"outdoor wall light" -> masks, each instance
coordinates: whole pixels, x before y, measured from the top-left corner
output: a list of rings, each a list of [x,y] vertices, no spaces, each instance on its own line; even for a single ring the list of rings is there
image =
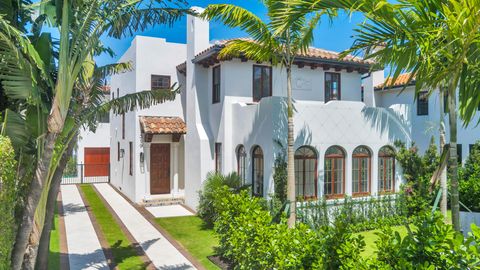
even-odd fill
[[[125,154],[125,150],[124,149],[120,149],[120,157],[123,158]]]
[[[143,163],[144,163],[144,153],[142,152],[140,152],[140,162]]]

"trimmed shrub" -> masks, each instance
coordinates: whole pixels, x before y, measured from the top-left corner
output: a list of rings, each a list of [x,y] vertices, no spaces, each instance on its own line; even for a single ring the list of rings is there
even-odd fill
[[[329,202],[325,200],[304,202],[297,207],[297,220],[307,224],[314,228],[320,228],[334,225],[335,222],[343,220],[348,228],[350,232],[357,232],[381,228],[382,226],[389,225],[391,226],[404,224],[408,220],[405,205],[404,197],[399,195],[392,195],[375,197],[359,198],[353,199],[347,196],[344,200]]]
[[[224,176],[224,175],[217,173],[209,173],[206,180],[204,182],[202,190],[199,193],[199,205],[197,209],[198,216],[203,219],[204,222],[207,227],[213,227],[213,222],[215,221],[217,214],[214,207],[215,199],[216,201],[219,197],[217,193],[224,187],[227,187],[228,190],[233,191],[238,190],[241,186],[242,179],[235,173],[232,173]]]
[[[471,210],[476,212],[480,212],[480,142],[477,142],[474,146],[469,156],[466,161],[464,166],[459,172],[459,191],[460,201]]]
[[[390,227],[385,227],[378,235],[380,239],[376,241],[377,249],[377,259],[380,264],[386,265],[391,269],[480,269],[480,261],[480,229],[472,224],[472,234],[466,238],[460,233],[454,231],[451,225],[446,224],[442,221],[443,217],[439,214],[432,216],[429,212],[415,218],[412,227],[407,226],[409,232],[403,239],[398,232],[394,232]]]
[[[15,153],[10,141],[7,137],[0,136],[0,218],[0,269],[10,269],[10,258],[15,238],[16,228],[15,221],[16,195],[16,170],[17,164],[15,158]]]

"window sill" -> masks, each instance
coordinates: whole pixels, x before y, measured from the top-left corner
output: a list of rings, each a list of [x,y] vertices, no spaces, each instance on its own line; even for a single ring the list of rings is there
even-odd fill
[[[345,194],[336,194],[334,195],[325,195],[325,198],[328,200],[341,199],[345,198]]]
[[[352,196],[353,198],[364,197],[370,196],[372,194],[369,192],[363,192],[359,193],[352,193]]]

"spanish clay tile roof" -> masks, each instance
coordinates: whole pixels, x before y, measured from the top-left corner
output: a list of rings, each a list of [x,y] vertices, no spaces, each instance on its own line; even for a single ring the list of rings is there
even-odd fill
[[[415,82],[415,77],[413,77],[410,81],[410,77],[413,75],[410,73],[403,73],[405,74],[400,74],[394,82],[391,77],[387,78],[384,83],[380,84],[376,86],[375,87],[376,90],[380,90],[384,88],[392,88],[405,86],[408,84],[414,84]]]
[[[351,56],[353,55],[348,55],[341,59],[339,53],[318,48],[310,47],[306,53],[300,54],[296,57],[300,57],[315,58],[329,60],[336,60],[340,62],[349,62],[363,64],[373,64],[374,62],[369,60],[365,60],[359,57]],[[254,41],[249,38],[235,38],[233,39],[229,39],[216,41],[213,45],[204,50],[195,56],[195,58],[201,57],[201,56],[206,54],[217,49],[222,49],[229,42],[233,40],[237,40]]]
[[[154,116],[141,116],[139,117],[142,133],[151,134],[186,134],[186,130],[187,131],[185,122],[179,117]]]

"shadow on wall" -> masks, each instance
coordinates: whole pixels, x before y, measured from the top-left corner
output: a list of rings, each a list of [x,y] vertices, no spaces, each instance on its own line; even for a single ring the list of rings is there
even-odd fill
[[[362,110],[362,114],[365,119],[369,122],[372,129],[379,131],[381,135],[387,135],[389,140],[392,141],[400,140],[405,141],[406,139],[407,143],[412,142],[411,133],[411,124],[408,119],[409,119],[409,110],[402,114],[400,111],[389,108],[365,107]]]

